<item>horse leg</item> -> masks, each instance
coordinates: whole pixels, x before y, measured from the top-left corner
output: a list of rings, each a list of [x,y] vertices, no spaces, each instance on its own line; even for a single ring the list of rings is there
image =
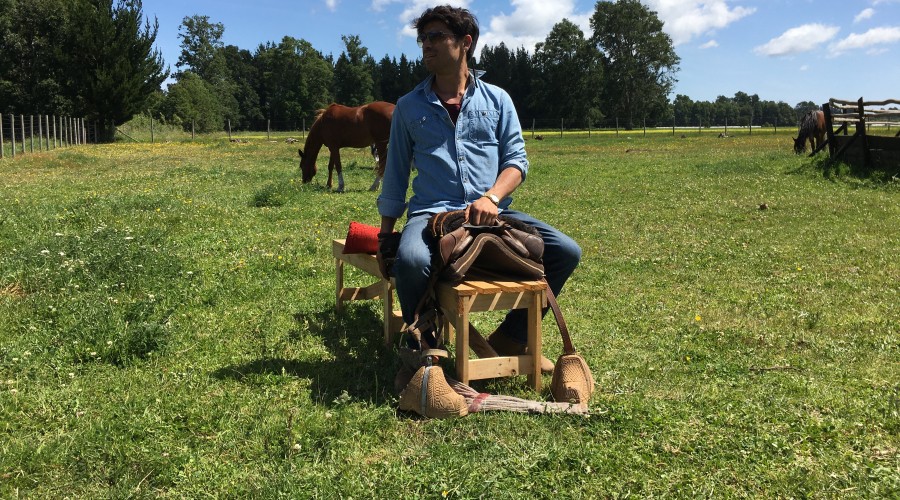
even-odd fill
[[[380,183],[384,175],[386,164],[386,156],[387,158],[386,150],[387,142],[376,144],[378,160],[378,165],[375,174],[375,178],[373,183],[369,189],[369,191],[377,191],[380,185]]]
[[[328,177],[326,187],[330,191],[332,187],[333,165],[334,154],[332,151],[329,156],[328,171]]]
[[[345,185],[344,180],[342,173],[342,167],[339,150],[337,148],[331,158],[335,158],[335,162],[334,166],[337,170],[338,182],[338,187],[337,192],[344,192]]]

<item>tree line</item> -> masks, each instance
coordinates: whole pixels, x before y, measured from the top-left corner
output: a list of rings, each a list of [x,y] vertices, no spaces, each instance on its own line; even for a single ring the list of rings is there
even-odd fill
[[[288,36],[250,50],[222,43],[225,26],[202,15],[187,16],[179,27],[181,52],[172,73],[154,46],[159,24],[144,17],[141,0],[0,0],[0,112],[80,115],[99,123],[103,140],[113,140],[116,127],[140,112],[196,132],[222,130],[226,121],[234,130],[296,129],[309,124],[315,111],[333,102],[354,106],[375,100],[395,101],[428,75],[420,59],[385,56],[376,61],[357,35],[342,35],[344,47],[338,57],[318,51],[309,41]],[[502,44],[483,47],[469,65],[484,72],[482,78],[509,91],[523,124],[541,118],[563,119],[568,127],[639,126],[791,125],[815,103],[805,102],[792,106],[739,92],[732,97],[719,96],[714,102],[695,101],[681,94],[670,100],[680,60],[656,13],[637,0],[597,1],[587,34],[565,18],[531,51]],[[171,75],[175,79],[164,91],[159,86]]]

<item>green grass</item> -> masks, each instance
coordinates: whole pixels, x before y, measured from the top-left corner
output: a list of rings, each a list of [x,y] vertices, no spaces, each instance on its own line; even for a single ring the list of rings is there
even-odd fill
[[[900,189],[896,183],[822,174],[817,161],[793,155],[789,134],[663,136],[636,131],[616,137],[552,137],[528,143],[532,167],[514,205],[557,225],[582,244],[584,259],[560,299],[575,342],[594,371],[598,386],[589,418],[481,413],[456,421],[429,421],[398,413],[391,387],[398,364],[392,348],[382,346],[379,303],[358,301],[336,315],[330,239],[344,236],[350,221],[378,224],[371,184],[373,161],[365,150],[344,150],[346,194],[327,192],[323,157],[313,184],[300,185],[295,144],[253,135],[247,143],[230,143],[222,137],[190,142],[74,147],[0,162],[0,497],[83,497],[145,496],[448,497],[887,497],[900,495],[900,259]],[[520,378],[484,384],[487,391],[541,399]],[[548,318],[545,347],[553,357],[561,344]],[[477,319],[489,331],[492,316]]]

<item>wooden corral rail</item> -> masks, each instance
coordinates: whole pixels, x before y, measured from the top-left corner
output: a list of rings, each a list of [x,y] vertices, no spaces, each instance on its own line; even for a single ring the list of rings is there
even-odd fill
[[[894,105],[900,106],[900,100],[890,99],[879,101],[866,101],[860,98],[856,102],[831,98],[829,102],[822,105],[826,121],[827,144],[831,159],[841,159],[851,164],[875,167],[897,167],[900,163],[900,130],[893,137],[876,135],[869,135],[868,126],[896,126],[900,128],[900,109],[890,109],[885,106]],[[853,134],[849,135],[850,124],[855,125]]]

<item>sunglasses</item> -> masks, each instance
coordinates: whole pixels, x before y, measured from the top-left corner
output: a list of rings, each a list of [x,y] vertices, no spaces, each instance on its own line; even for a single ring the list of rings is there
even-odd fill
[[[422,33],[418,35],[416,39],[419,47],[423,47],[424,41],[427,39],[431,43],[439,42],[446,38],[456,36],[452,33],[449,33],[441,31],[429,31],[431,32]]]

